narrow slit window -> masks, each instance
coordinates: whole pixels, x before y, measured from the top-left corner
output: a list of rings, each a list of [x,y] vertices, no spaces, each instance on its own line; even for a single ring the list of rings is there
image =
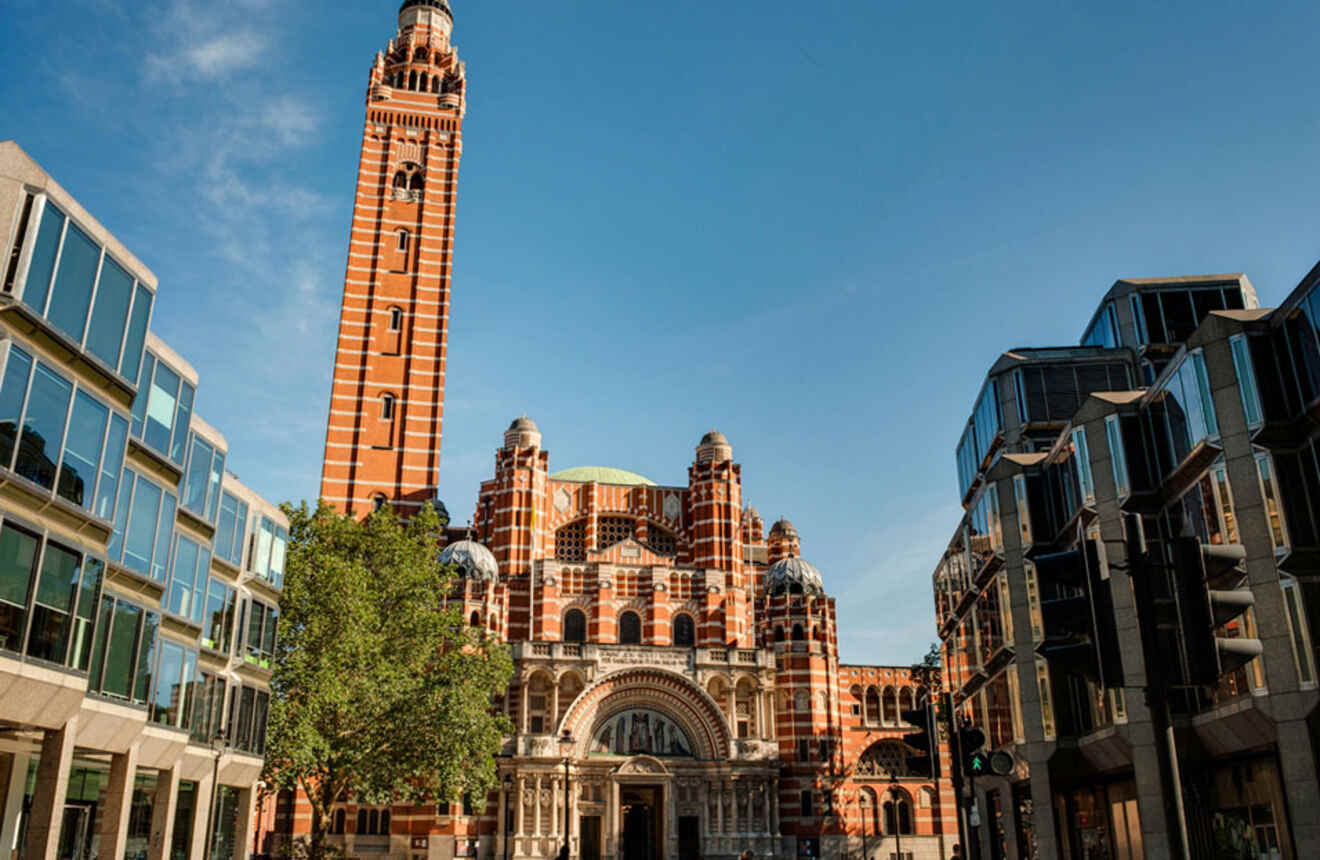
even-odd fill
[[[389,331],[401,331],[402,311],[399,307],[390,308],[389,315]]]
[[[393,420],[395,408],[395,399],[393,395],[389,394],[384,394],[381,398],[381,416],[382,420]]]
[[[410,243],[410,233],[406,230],[399,230],[397,234],[397,247],[399,251],[404,252],[408,251]]]

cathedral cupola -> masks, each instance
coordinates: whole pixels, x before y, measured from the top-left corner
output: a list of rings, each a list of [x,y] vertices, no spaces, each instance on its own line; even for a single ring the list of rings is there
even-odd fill
[[[455,566],[463,578],[476,581],[492,581],[498,579],[498,566],[494,556],[484,545],[472,540],[464,539],[450,544],[440,553],[439,560],[442,564]]]
[[[542,438],[539,428],[533,420],[524,414],[510,424],[504,435],[504,447],[511,450],[540,447]]]
[[[731,461],[733,456],[731,446],[725,436],[717,430],[713,429],[704,435],[696,450],[696,463],[718,463]]]
[[[800,556],[800,541],[798,533],[792,523],[782,518],[773,524],[769,532],[767,543],[767,560],[772,565],[782,560]]]
[[[799,557],[788,557],[773,563],[766,572],[766,582],[768,591],[772,594],[780,594],[785,592],[824,595],[823,581],[819,571],[810,563]]]

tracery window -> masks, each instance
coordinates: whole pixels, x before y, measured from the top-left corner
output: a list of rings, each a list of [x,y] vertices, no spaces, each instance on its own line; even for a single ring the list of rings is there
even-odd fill
[[[677,546],[677,539],[674,534],[654,525],[649,525],[647,543],[654,552],[661,555],[675,555]]]
[[[584,561],[586,557],[585,540],[585,520],[581,520],[562,527],[556,531],[554,554],[556,559],[567,561]]]
[[[598,524],[598,535],[597,546],[602,550],[622,541],[632,538],[635,531],[635,520],[625,517],[600,517]]]
[[[909,776],[906,764],[907,749],[901,742],[894,740],[880,740],[868,747],[859,760],[856,771],[857,775],[881,777],[898,776]]]

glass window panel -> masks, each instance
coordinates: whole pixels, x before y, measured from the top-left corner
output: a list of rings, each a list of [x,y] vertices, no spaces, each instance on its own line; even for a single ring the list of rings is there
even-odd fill
[[[214,449],[199,436],[194,434],[192,438],[191,452],[184,484],[183,505],[187,509],[199,514],[204,513],[206,492]]]
[[[134,279],[107,254],[104,261],[96,290],[95,302],[87,335],[86,349],[113,369],[118,370],[121,346],[134,288]]]
[[[1258,456],[1256,462],[1268,519],[1270,526],[1273,543],[1276,550],[1287,546],[1287,540],[1279,505],[1275,484],[1273,479],[1271,462],[1267,455]]]
[[[181,381],[178,401],[173,432],[169,452],[169,458],[178,465],[183,465],[186,451],[186,446],[195,391],[192,385],[185,381]]]
[[[144,441],[155,450],[162,453],[168,453],[176,407],[180,380],[179,376],[162,362],[157,361],[155,373],[151,385],[146,411]]]
[[[132,423],[131,428],[132,437],[140,439],[143,437],[147,403],[149,399],[151,382],[153,377],[156,363],[155,357],[151,353],[147,352],[142,363],[140,374],[137,383],[137,391],[132,405],[131,416]]]
[[[287,530],[277,527],[272,542],[270,565],[270,580],[277,587],[282,587],[282,582],[287,542]]]
[[[237,522],[237,499],[231,494],[226,492],[221,494],[221,499],[214,543],[215,550],[219,557],[227,560],[231,558]]]
[[[210,566],[211,552],[207,547],[202,546],[199,553],[198,566],[195,582],[192,610],[190,617],[192,621],[200,625],[203,621],[204,603],[204,590],[208,577]]]
[[[177,727],[186,728],[190,725],[193,711],[198,697],[200,684],[198,680],[197,669],[198,654],[194,651],[185,650],[182,680],[183,687],[182,706],[179,719],[173,724]]]
[[[1180,343],[1186,340],[1196,328],[1197,322],[1189,293],[1186,291],[1178,290],[1159,293],[1168,337],[1170,343]]]
[[[115,601],[112,626],[105,654],[104,674],[101,686],[102,692],[127,699],[130,693],[134,663],[134,647],[137,641],[138,626],[143,610],[137,606],[123,601]]]
[[[1191,358],[1193,377],[1200,402],[1203,416],[1203,434],[1200,438],[1218,437],[1219,431],[1214,404],[1208,381],[1208,376],[1205,365],[1204,354],[1199,351],[1194,353]]]
[[[1283,582],[1282,586],[1299,674],[1299,681],[1304,684],[1313,683],[1315,679],[1309,633],[1304,616],[1300,609],[1300,594],[1295,581],[1290,579]]]
[[[39,362],[33,374],[14,470],[20,475],[48,489],[54,487],[60,445],[63,438],[72,385]]]
[[[248,521],[249,508],[246,502],[239,501],[235,538],[230,560],[235,566],[241,567],[243,554],[246,543],[246,528]]]
[[[254,572],[264,578],[269,577],[269,564],[274,531],[274,524],[270,519],[263,517],[261,521],[256,550]]]
[[[153,579],[162,582],[166,581],[167,574],[168,552],[173,533],[173,526],[175,518],[176,499],[172,493],[165,492],[162,499],[160,521],[151,568],[151,575]]]
[[[154,296],[145,286],[139,283],[135,290],[135,297],[127,328],[119,370],[124,377],[131,380],[138,378],[138,370],[141,362],[151,308]]]
[[[218,579],[210,578],[209,583],[206,610],[206,624],[202,644],[215,650],[227,651],[230,643],[230,630],[232,626],[235,592]]]
[[[74,607],[80,574],[80,555],[48,542],[44,551],[34,600],[33,617],[28,639],[27,652],[29,656],[48,661],[63,663],[66,655],[71,613]]]
[[[1164,320],[1161,308],[1160,298],[1158,292],[1149,292],[1141,295],[1141,310],[1148,339],[1145,343],[1168,343],[1169,341],[1165,334]]]
[[[115,608],[115,599],[109,596],[102,596],[100,604],[100,610],[94,637],[95,644],[92,651],[92,657],[88,677],[88,690],[95,692],[101,690],[101,674],[109,642],[109,636]]]
[[[1239,385],[1239,390],[1248,426],[1253,427],[1263,422],[1263,416],[1259,394],[1245,336],[1235,334],[1230,340],[1233,361]]]
[[[39,313],[44,314],[46,300],[59,246],[60,238],[64,228],[65,215],[48,200],[44,208],[36,241],[34,245],[23,295],[23,301]]]
[[[56,326],[75,341],[81,343],[88,315],[93,286],[101,256],[101,248],[75,224],[70,223],[63,244],[48,310],[46,316]]]
[[[278,618],[279,614],[277,610],[270,608],[267,611],[267,616],[264,625],[262,648],[263,652],[267,655],[273,655],[275,647]]]
[[[250,603],[250,612],[248,621],[247,644],[249,651],[259,651],[262,643],[262,628],[267,608],[262,604],[254,601]]]
[[[151,696],[149,718],[153,722],[168,725],[177,725],[182,695],[181,685],[184,652],[182,647],[172,642],[161,641],[159,645],[160,659]]]
[[[126,468],[121,474],[120,485],[122,489],[117,496],[115,520],[111,536],[107,546],[107,553],[110,560],[117,562],[121,561],[126,530],[136,475]]]
[[[217,450],[212,459],[207,492],[207,504],[205,516],[208,521],[214,523],[220,494],[220,488],[224,470],[225,452]]]
[[[1117,495],[1121,497],[1127,495],[1130,490],[1125,452],[1123,448],[1121,430],[1116,416],[1108,416],[1105,421],[1106,434]]]
[[[269,700],[269,693],[257,691],[252,734],[252,752],[258,755],[264,755],[267,719]],[[387,823],[389,813],[387,809],[382,814],[382,821]],[[388,824],[383,824],[379,831],[388,833]]]
[[[96,492],[96,498],[93,510],[94,515],[107,520],[113,516],[118,479],[122,467],[127,439],[128,423],[122,416],[111,412],[110,423],[100,470],[100,477]]]
[[[0,648],[12,651],[19,651],[25,620],[25,608],[39,544],[39,538],[6,524],[0,530]]]
[[[159,626],[159,617],[155,612],[144,612],[141,638],[139,643],[137,665],[134,687],[134,701],[145,703],[151,688],[152,672],[157,645],[157,634]]]
[[[151,557],[154,546],[163,492],[159,487],[144,479],[138,478],[127,525],[123,561],[124,565],[144,575],[149,575],[151,570]]]
[[[191,616],[199,552],[199,544],[180,534],[176,540],[175,555],[169,591],[169,610],[175,614],[185,617]]]
[[[91,504],[109,410],[85,392],[79,391],[74,399],[59,477],[58,492],[60,496],[77,505],[84,506]]]
[[[99,559],[87,558],[84,562],[77,603],[70,654],[70,665],[81,671],[87,671],[94,639],[93,630],[97,601],[104,570],[104,562]]]
[[[8,468],[12,461],[32,364],[31,356],[11,344],[8,353],[3,382],[0,386],[0,466]]]

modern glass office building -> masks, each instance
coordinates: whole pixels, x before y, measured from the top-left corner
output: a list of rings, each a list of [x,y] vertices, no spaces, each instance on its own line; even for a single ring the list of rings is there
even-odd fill
[[[1320,608],[1316,583],[1320,521],[1316,407],[1320,404],[1319,269],[1274,310],[1258,308],[1254,287],[1241,275],[1118,281],[1105,296],[1076,348],[1012,351],[995,362],[983,390],[998,392],[990,407],[976,406],[956,458],[965,513],[934,573],[934,595],[948,681],[965,719],[985,729],[991,747],[1013,754],[1013,773],[976,781],[983,858],[1122,858],[1179,856],[1182,843],[1192,857],[1308,858],[1320,855],[1320,783],[1317,779],[1317,653],[1310,633]],[[1076,374],[1044,372],[1038,398],[1016,376],[1024,362],[1048,352],[1071,355]],[[1083,373],[1078,363],[1087,350],[1113,354],[1116,374]],[[1059,404],[1041,433],[1025,433],[1033,401]],[[1208,676],[1195,644],[1207,636],[1220,652]],[[1068,584],[1057,573],[1069,557],[1085,575]],[[1189,565],[1179,549],[1189,542],[1210,560]],[[1220,616],[1193,604],[1210,590],[1209,604],[1237,608]],[[1259,652],[1240,650],[1258,638]]]
[[[227,442],[196,410],[197,373],[149,328],[158,290],[155,276],[12,141],[0,143],[0,237],[5,240],[0,302],[0,710],[0,843],[9,856],[26,860],[80,860],[94,856],[132,860],[211,860],[245,856],[252,841],[254,792],[263,762],[270,673],[287,536],[285,517],[225,470]]]

